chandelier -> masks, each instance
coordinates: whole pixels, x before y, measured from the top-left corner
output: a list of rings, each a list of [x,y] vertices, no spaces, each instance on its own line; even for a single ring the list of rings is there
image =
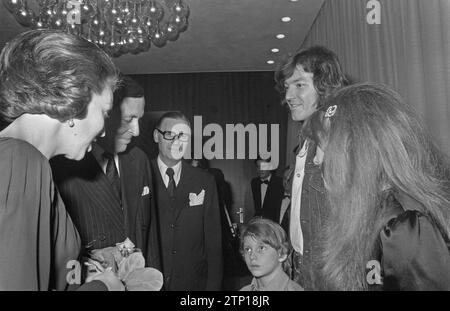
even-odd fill
[[[56,0],[2,0],[4,5],[22,26],[38,29],[59,29],[82,37],[97,44],[110,55],[116,57],[128,53],[136,54],[141,52],[148,51],[152,44],[158,47],[162,47],[169,41],[177,40],[181,32],[186,30],[188,25],[189,7],[183,0]]]

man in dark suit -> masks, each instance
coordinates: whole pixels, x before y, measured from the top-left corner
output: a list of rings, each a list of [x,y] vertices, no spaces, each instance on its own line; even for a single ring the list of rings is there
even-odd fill
[[[151,160],[161,243],[164,290],[178,290],[182,291],[191,290],[220,290],[222,279],[222,258],[221,223],[217,191],[214,177],[203,169],[193,167],[182,160],[189,141],[191,132],[188,119],[182,114],[178,112],[168,112],[160,118],[153,133],[154,140],[158,145],[159,153],[157,159]]]
[[[270,219],[278,223],[279,221],[281,201],[283,200],[284,192],[283,181],[280,177],[275,175],[271,167],[269,167],[270,163],[270,159],[263,159],[259,158],[255,161],[258,177],[252,179],[251,184],[255,212],[255,216],[259,216]]]
[[[51,163],[55,181],[59,189],[61,196],[72,219],[81,236],[82,243],[88,250],[99,249],[112,246],[123,241],[128,237],[137,247],[141,249],[146,260],[146,265],[158,268],[160,264],[154,204],[150,163],[143,151],[136,147],[128,146],[132,138],[139,135],[139,125],[138,121],[144,113],[145,100],[143,88],[129,77],[124,77],[122,86],[114,95],[114,103],[110,118],[105,120],[105,135],[97,140],[92,146],[92,152],[87,154],[84,159],[78,162],[69,160],[65,158],[55,158]]]

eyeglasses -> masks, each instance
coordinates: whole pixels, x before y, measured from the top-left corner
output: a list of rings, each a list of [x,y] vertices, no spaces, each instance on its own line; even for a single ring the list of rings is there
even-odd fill
[[[182,132],[178,133],[178,134],[171,131],[161,131],[160,129],[156,128],[157,131],[161,134],[162,134],[164,139],[171,141],[177,139],[182,142],[186,142],[189,141],[190,135]]]

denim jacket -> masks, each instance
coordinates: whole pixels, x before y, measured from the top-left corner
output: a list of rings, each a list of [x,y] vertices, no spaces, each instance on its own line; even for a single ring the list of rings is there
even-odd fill
[[[303,237],[303,255],[300,260],[300,284],[307,290],[318,290],[322,289],[320,278],[320,274],[317,257],[320,253],[319,233],[323,230],[324,223],[329,211],[329,207],[326,203],[325,190],[322,175],[321,164],[317,165],[313,162],[316,151],[316,144],[312,141],[307,140],[308,148],[305,166],[305,173],[302,186],[301,209],[300,218]],[[290,189],[292,189],[292,184],[295,167],[295,159],[290,166],[290,171],[288,180]],[[296,153],[302,145],[300,144],[295,150]]]

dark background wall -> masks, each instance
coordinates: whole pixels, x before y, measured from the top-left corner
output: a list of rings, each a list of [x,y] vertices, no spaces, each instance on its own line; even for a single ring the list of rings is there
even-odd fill
[[[273,72],[239,72],[235,73],[200,73],[178,74],[132,75],[145,89],[146,105],[146,114],[141,123],[141,134],[136,143],[151,157],[156,156],[157,150],[152,138],[153,120],[164,111],[181,111],[193,122],[193,116],[203,116],[203,128],[210,123],[218,123],[224,131],[224,151],[226,155],[225,132],[225,125],[241,123],[245,125],[252,123],[256,125],[267,124],[269,129],[271,124],[279,124],[279,159],[278,174],[282,176],[282,171],[285,166],[287,126],[287,111],[280,105],[279,96],[274,88]],[[230,185],[233,198],[232,217],[237,223],[238,219],[237,211],[245,205],[251,178],[256,174],[253,160],[248,158],[248,152],[246,152],[246,160],[235,159],[211,160],[209,163],[211,167],[222,169],[226,180]],[[246,218],[251,217],[252,209],[247,207]],[[245,143],[248,147],[248,137]]]

